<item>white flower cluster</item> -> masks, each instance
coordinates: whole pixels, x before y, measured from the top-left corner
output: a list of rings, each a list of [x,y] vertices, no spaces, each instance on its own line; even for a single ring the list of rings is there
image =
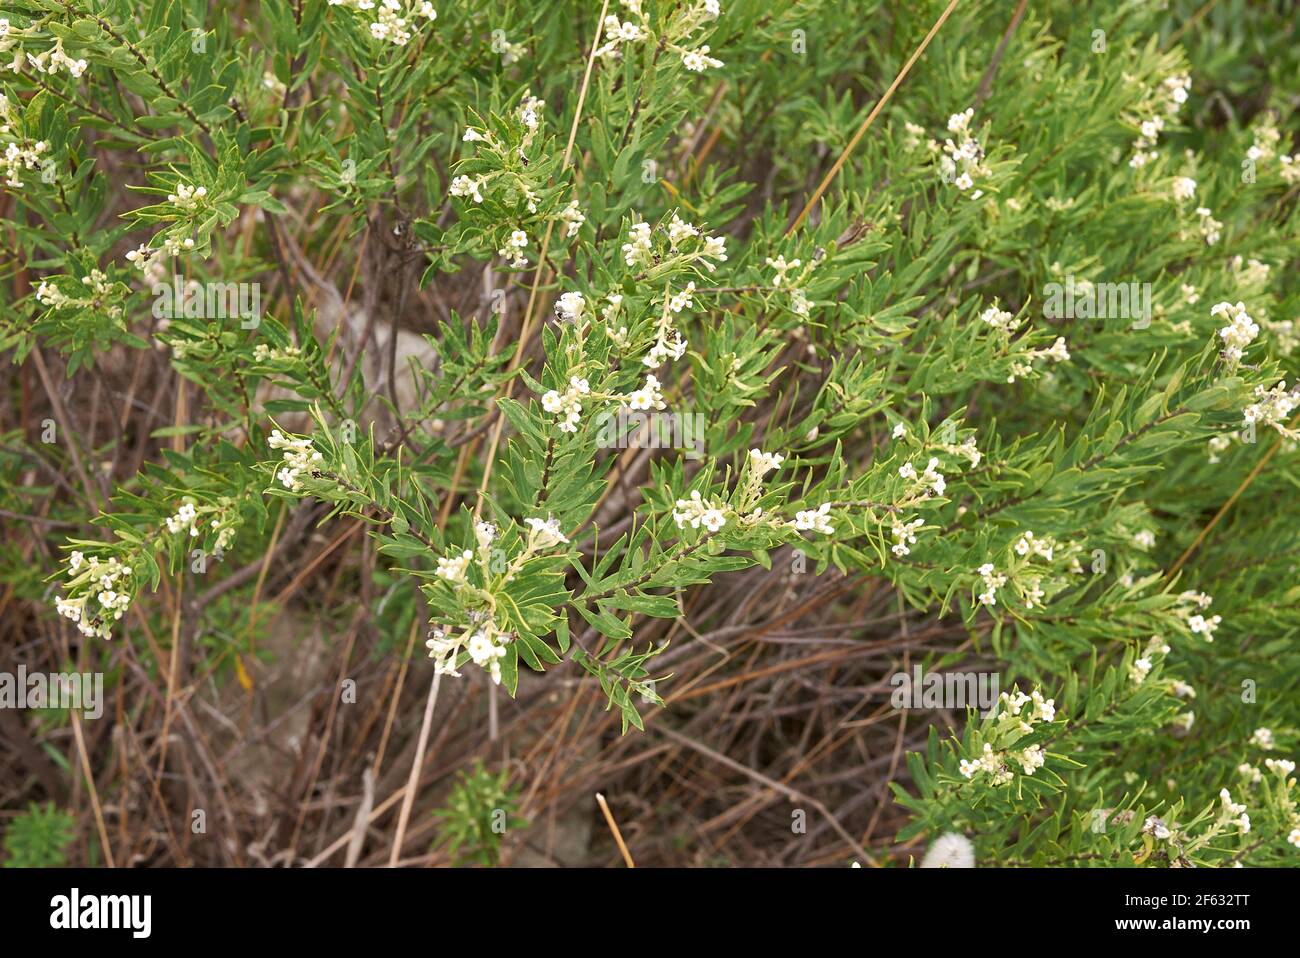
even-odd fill
[[[939,443],[938,446],[947,453],[967,459],[972,468],[977,468],[982,460],[982,454],[978,448],[976,439],[973,435],[968,437],[959,444]]]
[[[1253,162],[1266,162],[1275,156],[1280,139],[1280,133],[1276,125],[1277,119],[1277,114],[1268,110],[1256,123],[1253,130],[1254,136],[1252,146],[1247,150],[1246,159]]]
[[[183,183],[178,183],[175,193],[168,194],[168,201],[184,212],[193,212],[199,209],[207,195],[207,188],[201,185],[197,187]]]
[[[1169,654],[1170,648],[1164,640],[1158,635],[1151,638],[1142,654],[1135,658],[1129,669],[1129,675],[1132,682],[1136,685],[1141,685],[1153,669],[1155,657]],[[1181,682],[1173,682],[1173,693],[1181,697],[1195,698],[1195,690]]]
[[[1026,531],[1014,545],[1014,551],[1020,557],[1041,556],[1050,562],[1053,558],[1056,545],[1055,540],[1050,537],[1036,537],[1032,531]]]
[[[1212,596],[1193,590],[1189,590],[1180,594],[1179,599],[1181,607],[1176,609],[1176,613],[1182,617],[1191,633],[1202,636],[1206,642],[1213,642],[1214,633],[1223,620],[1219,614],[1207,617],[1203,614],[1213,602]]]
[[[829,536],[835,531],[829,520],[830,503],[824,503],[815,509],[797,511],[795,518],[788,523],[790,527],[798,531],[812,531]]]
[[[688,499],[677,499],[675,509],[672,516],[678,528],[684,528],[688,523],[692,529],[698,529],[702,524],[711,534],[719,531],[727,524],[723,505],[702,498],[698,490],[692,490]]]
[[[70,554],[68,565],[68,591],[73,595],[56,598],[56,609],[59,614],[76,622],[79,632],[86,636],[110,638],[112,623],[122,618],[132,601],[131,585],[126,580],[132,578],[133,570],[114,557],[104,560],[85,556],[78,550]]]
[[[568,291],[559,297],[554,308],[555,315],[560,322],[572,324],[578,322],[584,314],[586,306],[586,301],[582,294],[576,291]]]
[[[1044,699],[1037,688],[1028,696],[1017,690],[1014,695],[1003,693],[999,696],[998,711],[987,737],[994,740],[984,742],[977,758],[973,760],[961,759],[959,767],[962,775],[969,780],[981,773],[988,775],[995,786],[1007,785],[1015,778],[1010,763],[1019,764],[1024,774],[1031,775],[1045,764],[1045,752],[1040,744],[1017,750],[996,750],[993,742],[1010,744],[1032,732],[1036,723],[1055,721],[1054,699]],[[1024,706],[1032,704],[1032,708],[1026,710]]]
[[[267,363],[297,359],[300,355],[300,349],[295,346],[287,346],[283,348],[275,348],[260,342],[253,350],[253,357],[256,362]]]
[[[562,417],[558,427],[561,432],[575,433],[581,418],[583,397],[591,393],[588,380],[576,377],[571,377],[569,386],[563,394],[551,389],[543,395],[541,402],[545,411]]]
[[[1285,779],[1295,770],[1296,765],[1294,761],[1283,759],[1270,759],[1265,760],[1264,765],[1271,771]]]
[[[783,255],[778,255],[777,259],[767,258],[766,265],[774,269],[776,273],[773,283],[774,288],[787,290],[790,297],[789,309],[797,315],[805,317],[810,315],[811,305],[802,286],[811,272],[814,264],[810,263],[807,268],[802,269],[794,280],[788,275],[802,266],[800,258],[786,261]]]
[[[1007,575],[997,572],[995,566],[991,563],[984,563],[976,571],[983,581],[984,591],[978,594],[978,601],[981,605],[992,606],[996,605],[996,591],[1007,584]]]
[[[891,533],[895,541],[891,548],[892,553],[897,557],[901,558],[911,554],[909,546],[916,543],[916,531],[924,526],[925,522],[923,518],[918,517],[910,521],[903,521],[897,518],[892,519]]]
[[[273,449],[283,451],[284,464],[275,476],[286,488],[296,492],[302,488],[302,475],[313,474],[323,458],[322,454],[314,450],[311,438],[296,438],[284,435],[278,429],[272,431],[268,445]]]
[[[369,34],[376,40],[389,42],[397,46],[405,46],[412,38],[413,20],[419,17],[431,22],[437,18],[437,12],[431,2],[405,3],[400,0],[328,0],[329,6],[343,6],[367,14]]]
[[[1284,154],[1279,157],[1280,169],[1280,174],[1284,182],[1290,185],[1300,184],[1300,154]]]
[[[467,652],[474,663],[488,672],[493,682],[499,685],[502,679],[501,660],[506,654],[509,636],[489,628],[478,628],[456,636],[450,636],[441,628],[435,628],[426,643],[430,658],[435,660],[434,666],[436,674],[460,677],[460,673],[456,670],[456,661],[462,649]]]
[[[956,833],[948,833],[939,837],[927,851],[920,864],[920,868],[973,868],[975,863],[975,854],[973,844],[965,837]]]
[[[581,210],[578,200],[572,200],[559,215],[559,219],[565,224],[566,237],[571,238],[577,235],[581,227],[586,221],[585,215]]]
[[[1065,341],[1063,337],[1057,337],[1051,346],[1043,349],[1033,349],[1026,351],[1024,360],[1013,360],[1007,382],[1012,383],[1016,382],[1017,378],[1034,374],[1033,360],[1042,359],[1057,363],[1068,362],[1071,357]]]
[[[1016,317],[1011,313],[1000,308],[996,304],[984,310],[979,317],[981,321],[1002,332],[1009,334],[1015,331],[1022,324],[1023,320]]]
[[[588,380],[576,376],[570,377],[570,382],[564,393],[551,389],[542,396],[542,405],[545,411],[561,418],[558,427],[561,432],[576,433],[583,409],[583,404],[585,400],[615,402],[622,408],[636,411],[661,410],[666,408],[659,380],[653,375],[647,375],[643,386],[626,394],[609,394],[592,392]]]
[[[761,480],[769,472],[779,469],[786,459],[782,454],[768,453],[756,448],[750,450],[749,461],[752,475]]]
[[[899,467],[898,474],[903,478],[913,483],[910,494],[917,495],[922,499],[927,498],[932,494],[936,496],[943,496],[946,489],[946,478],[938,472],[939,461],[937,457],[930,457],[924,471],[919,473],[913,463],[908,462]]]
[[[648,20],[641,8],[641,0],[621,0],[622,4],[632,16],[639,18],[643,26],[628,20],[620,21],[619,16],[612,14],[606,15],[603,26],[603,32],[606,42],[595,51],[595,56],[602,59],[616,60],[622,57],[621,44],[632,43],[645,39],[648,33]]]
[[[687,70],[694,72],[703,72],[710,68],[719,68],[724,65],[722,61],[708,55],[710,51],[709,45],[705,44],[694,50],[682,50],[681,55],[683,64]]]
[[[1164,130],[1166,116],[1175,116],[1188,98],[1190,87],[1190,76],[1180,75],[1167,78],[1163,81],[1159,92],[1163,101],[1148,105],[1148,116],[1139,122],[1139,136],[1133,143],[1133,154],[1129,162],[1130,167],[1138,169],[1155,160],[1158,156],[1154,149],[1160,133]]]
[[[634,411],[663,410],[666,406],[663,397],[659,380],[653,375],[648,374],[642,387],[623,396],[617,397],[621,402],[623,407]]]
[[[1215,245],[1221,237],[1223,223],[1214,218],[1210,209],[1204,206],[1196,208],[1196,214],[1199,218],[1198,227],[1202,237],[1207,245]]]
[[[508,260],[511,267],[517,269],[522,269],[528,265],[528,259],[524,252],[528,244],[528,236],[524,231],[516,229],[512,231],[505,245],[497,251],[499,256]]]
[[[93,308],[101,310],[114,319],[122,315],[122,307],[115,303],[105,302],[114,292],[106,274],[98,269],[92,269],[87,276],[82,277],[81,282],[88,290],[91,295],[84,297],[69,296],[51,282],[41,281],[35,294],[39,303],[50,308]]]
[[[524,519],[530,530],[528,543],[524,554],[530,554],[538,549],[547,549],[560,544],[568,544],[570,540],[563,533],[556,519],[551,516],[544,520],[534,517]]]
[[[543,109],[546,101],[531,95],[531,90],[525,90],[516,114],[517,119],[525,129],[523,144],[524,148],[529,144],[540,128]]]
[[[24,185],[19,175],[23,169],[32,170],[42,166],[45,161],[40,158],[49,151],[49,143],[43,140],[35,141],[14,139],[3,145],[3,149],[0,153],[0,175],[7,186],[17,189]],[[12,111],[10,101],[4,94],[0,93],[0,137],[18,137],[15,128],[19,119]],[[0,24],[8,22],[0,20]]]
[[[1185,176],[1175,177],[1172,183],[1172,194],[1176,202],[1182,203],[1192,198],[1197,188],[1197,183],[1193,178]]]
[[[191,502],[184,502],[175,514],[165,520],[164,527],[167,533],[174,534],[185,532],[191,538],[197,538],[201,535],[199,518],[195,505]],[[223,526],[220,518],[213,518],[208,526],[217,532],[217,538],[214,547],[214,552],[221,553],[231,544],[235,531],[233,526]]]
[[[1220,792],[1221,807],[1219,821],[1223,825],[1234,825],[1238,827],[1241,833],[1249,833],[1251,825],[1245,804],[1234,802],[1228,789],[1223,787]]]
[[[165,527],[168,533],[175,534],[187,530],[190,537],[195,538],[199,536],[198,519],[197,510],[193,503],[184,502],[174,515],[165,520]]]
[[[679,56],[687,70],[700,73],[709,68],[720,68],[724,63],[708,55],[710,50],[708,44],[689,49],[680,45],[674,40],[684,40],[703,24],[720,16],[721,9],[719,0],[700,0],[684,10],[665,27],[664,46]],[[623,45],[655,38],[649,17],[642,7],[642,0],[619,0],[631,19],[622,19],[616,14],[608,14],[603,22],[603,36],[605,41],[593,54],[600,59],[617,60],[623,56]]]
[[[629,229],[628,240],[621,249],[627,266],[649,268],[662,265],[683,266],[694,263],[711,273],[716,269],[715,262],[723,262],[727,260],[724,236],[706,236],[699,228],[682,220],[675,212],[665,230],[669,240],[669,250],[673,258],[665,262],[655,247],[653,228],[634,214],[634,221]],[[688,239],[703,240],[694,244],[694,249],[685,252],[680,249]]]
[[[1245,407],[1243,414],[1244,422],[1249,425],[1258,424],[1272,427],[1283,436],[1293,440],[1300,439],[1300,432],[1289,427],[1288,422],[1292,412],[1300,401],[1294,392],[1287,390],[1285,381],[1280,381],[1276,386],[1267,389],[1262,385],[1256,386],[1255,393],[1256,402]]]
[[[628,242],[622,245],[622,250],[626,265],[630,266],[655,266],[655,256],[652,240],[652,231],[650,225],[643,221],[633,222],[629,230]]]
[[[128,251],[125,255],[126,260],[142,272],[147,279],[158,281],[166,276],[167,270],[162,264],[163,257],[178,257],[182,251],[193,249],[195,245],[194,240],[189,237],[180,240],[171,236],[165,236],[161,246],[154,248],[145,243],[134,250]]]
[[[983,147],[970,130],[970,124],[974,111],[972,107],[963,112],[951,115],[947,125],[948,130],[957,137],[957,143],[951,138],[946,138],[942,148],[943,153],[938,162],[945,182],[950,182],[964,194],[969,192],[970,200],[980,199],[984,190],[974,188],[977,177],[986,177],[990,172],[984,163],[985,153]]]
[[[1224,344],[1223,357],[1230,367],[1234,367],[1241,361],[1245,349],[1258,335],[1259,327],[1248,313],[1244,303],[1239,301],[1235,305],[1225,301],[1214,305],[1210,311],[1212,317],[1228,318],[1229,324],[1217,331]]]
[[[523,58],[526,49],[523,44],[513,42],[508,39],[504,30],[493,30],[491,46],[492,51],[501,55],[502,65],[508,65]]]
[[[467,580],[467,572],[474,558],[473,551],[463,550],[438,559],[437,575],[449,583],[459,595],[488,605],[469,611],[469,624],[460,634],[452,635],[440,627],[432,629],[425,645],[435,662],[435,673],[457,676],[456,663],[461,652],[465,651],[476,665],[488,672],[493,682],[499,684],[502,680],[501,663],[514,636],[499,627],[494,616],[495,596],[485,590],[472,587]],[[549,515],[545,520],[534,517],[527,518],[528,534],[524,548],[512,561],[495,587],[504,586],[539,551],[570,542],[555,518]],[[491,547],[497,536],[497,528],[491,522],[477,521],[474,527],[486,587],[489,576]]]
[[[657,369],[670,359],[674,361],[681,359],[688,349],[689,344],[682,336],[679,329],[669,323],[661,324],[656,340],[642,360],[643,364],[652,369]],[[671,312],[671,300],[668,308]]]
[[[1258,727],[1252,734],[1250,740],[1250,744],[1264,750],[1273,750],[1276,746],[1274,735],[1271,729],[1264,727]]]
[[[452,196],[472,198],[474,203],[483,203],[482,188],[485,182],[480,178],[473,178],[466,175],[457,175],[451,182],[449,191]]]
[[[440,577],[452,583],[463,582],[469,565],[473,558],[473,551],[465,550],[458,555],[438,558],[436,574]]]
[[[1271,265],[1254,257],[1246,258],[1239,254],[1232,258],[1231,265],[1236,277],[1237,282],[1241,285],[1264,290],[1271,276]]]
[[[54,47],[37,55],[26,54],[26,61],[39,73],[54,75],[63,69],[74,78],[80,78],[88,67],[88,62],[84,59],[70,57],[64,51],[62,38],[56,39]],[[21,72],[23,61],[23,55],[20,50],[8,68],[15,73]],[[9,33],[7,19],[1,22],[7,28],[0,34],[1,38]],[[0,45],[0,49],[7,49],[7,46]]]

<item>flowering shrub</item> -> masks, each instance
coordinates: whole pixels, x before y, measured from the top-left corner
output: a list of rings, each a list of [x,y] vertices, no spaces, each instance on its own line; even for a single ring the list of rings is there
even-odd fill
[[[329,634],[401,652],[408,622],[428,656],[408,663],[412,683],[490,683],[491,701],[593,686],[624,731],[672,721],[678,690],[698,687],[705,669],[676,674],[678,645],[742,642],[819,613],[845,638],[882,648],[858,694],[880,700],[881,681],[909,661],[982,664],[1007,689],[983,717],[950,711],[910,719],[906,756],[887,776],[898,804],[897,838],[877,836],[872,856],[937,864],[1270,865],[1300,862],[1293,756],[1300,745],[1296,490],[1299,153],[1295,24],[1241,0],[1189,21],[1194,4],[1082,3],[1016,13],[1004,4],[857,4],[697,0],[456,4],[378,0],[270,0],[223,9],[154,0],[27,0],[0,18],[0,340],[7,356],[3,520],[25,536],[3,550],[3,580],[51,646],[133,682],[139,670],[172,691],[215,675],[254,688],[264,606],[314,596]],[[887,603],[888,632],[854,632],[854,614],[821,605],[829,587]],[[498,848],[460,787],[461,842]],[[766,592],[782,604],[754,620],[747,611]]]

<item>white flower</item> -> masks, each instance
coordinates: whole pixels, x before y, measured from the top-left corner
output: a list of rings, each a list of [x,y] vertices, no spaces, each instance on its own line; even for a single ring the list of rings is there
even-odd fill
[[[1214,218],[1208,208],[1198,207],[1196,211],[1199,221],[1198,227],[1207,245],[1213,245],[1217,243],[1221,236],[1222,223]]]
[[[486,549],[495,540],[497,533],[497,529],[492,523],[485,521],[478,521],[475,525],[475,533],[476,539],[480,547]]]
[[[797,510],[795,519],[790,523],[797,531],[814,531],[824,534],[831,534],[835,531],[828,518],[831,503],[824,503],[815,510]]]
[[[980,317],[982,321],[996,329],[1006,332],[1013,331],[1019,324],[1011,313],[1001,309],[995,305],[984,310]]]
[[[1134,535],[1134,542],[1137,547],[1146,550],[1154,547],[1156,539],[1154,533],[1149,530],[1142,530]]]
[[[717,532],[726,524],[726,518],[723,512],[718,509],[714,508],[705,510],[700,519],[701,522],[709,532]]]
[[[677,499],[673,517],[678,528],[684,528],[688,523],[693,529],[697,529],[703,524],[709,532],[715,533],[725,526],[726,518],[724,507],[702,498],[698,490],[692,490],[688,499]]]
[[[315,451],[310,438],[299,439],[284,435],[278,429],[272,431],[268,443],[271,448],[283,451],[284,466],[277,472],[276,476],[286,488],[296,492],[302,488],[301,475],[315,473],[323,458],[321,453]]]
[[[891,549],[894,555],[901,558],[910,554],[909,546],[917,541],[915,532],[924,525],[924,519],[919,517],[909,522],[901,522],[895,518],[892,522],[891,533],[896,541]]]
[[[721,61],[707,55],[710,49],[709,45],[702,45],[697,51],[682,51],[682,61],[686,69],[693,72],[702,72],[709,68],[719,68],[724,65]]]
[[[700,235],[699,229],[693,225],[680,219],[677,213],[674,213],[667,229],[671,245],[676,249],[685,239],[696,237]]]
[[[1287,841],[1298,848],[1300,848],[1300,828],[1295,828],[1288,834]]]
[[[1166,840],[1172,837],[1172,833],[1163,820],[1154,816],[1150,816],[1144,821],[1143,832],[1150,834],[1158,840]]]
[[[586,221],[586,217],[581,211],[577,200],[573,200],[568,205],[559,215],[560,220],[566,224],[566,237],[576,236],[580,228]]]
[[[974,849],[972,843],[962,835],[955,833],[944,834],[934,842],[922,860],[920,868],[974,868]]]
[[[582,316],[586,304],[583,295],[576,291],[565,292],[560,296],[555,306],[555,312],[558,319],[563,322],[574,323]]]
[[[464,175],[460,175],[453,178],[450,188],[450,195],[460,197],[470,197],[476,203],[483,203],[483,197],[481,191],[483,184],[482,180]],[[467,139],[473,130],[467,130],[466,135]]]
[[[545,520],[529,516],[525,521],[531,529],[530,540],[536,548],[547,549],[562,543],[567,544],[570,540],[564,535],[555,517],[549,517]]]
[[[687,286],[678,293],[671,295],[667,302],[667,308],[674,313],[679,313],[684,309],[688,309],[693,308],[693,294],[695,290],[695,284],[692,280]]]
[[[1150,672],[1153,666],[1151,659],[1147,657],[1136,658],[1130,668],[1130,677],[1134,684],[1142,684]]]
[[[186,502],[182,504],[176,513],[165,520],[165,526],[168,532],[173,534],[186,530],[191,537],[197,537],[199,533],[197,526],[197,513],[194,504]]]
[[[465,578],[465,573],[473,557],[473,553],[469,550],[463,550],[459,556],[439,557],[436,574],[452,583],[464,582]]]
[[[207,194],[206,187],[200,186],[194,187],[184,183],[179,183],[176,188],[176,192],[168,195],[168,201],[178,208],[184,211],[195,211]]]
[[[1236,365],[1241,360],[1244,350],[1258,335],[1259,327],[1247,312],[1245,305],[1239,301],[1235,305],[1225,301],[1216,304],[1210,309],[1211,317],[1226,317],[1230,324],[1217,331],[1225,346],[1223,355],[1230,367]]]
[[[752,472],[760,478],[769,472],[780,468],[785,459],[784,455],[764,452],[756,448],[750,450],[749,459]]]
[[[1272,730],[1263,726],[1255,730],[1250,739],[1251,744],[1265,750],[1271,750],[1275,748],[1275,742]]]
[[[725,237],[721,236],[711,236],[706,238],[702,255],[707,258],[721,262],[725,262],[728,259],[725,246]],[[711,270],[713,268],[706,263],[705,266]]]
[[[650,266],[654,264],[654,254],[651,239],[651,229],[648,223],[642,222],[636,222],[629,228],[629,241],[621,246],[627,266]]]
[[[1036,769],[1042,767],[1045,761],[1045,754],[1041,746],[1032,746],[1023,750],[1016,756],[1016,760],[1020,763],[1025,774],[1032,775]]]
[[[1264,763],[1269,770],[1279,775],[1284,779],[1292,773],[1295,769],[1295,762],[1284,759],[1266,759]]]
[[[1213,633],[1221,622],[1221,616],[1217,615],[1211,616],[1208,620],[1198,613],[1189,617],[1187,621],[1189,629],[1195,634],[1202,634],[1207,642],[1213,642]]]
[[[1176,201],[1181,202],[1188,200],[1194,195],[1197,185],[1195,180],[1189,177],[1178,177],[1173,180],[1172,191],[1174,197]]]
[[[663,400],[659,381],[654,375],[648,374],[643,387],[628,394],[623,399],[625,407],[637,411],[643,411],[651,409],[664,409],[666,405]]]

